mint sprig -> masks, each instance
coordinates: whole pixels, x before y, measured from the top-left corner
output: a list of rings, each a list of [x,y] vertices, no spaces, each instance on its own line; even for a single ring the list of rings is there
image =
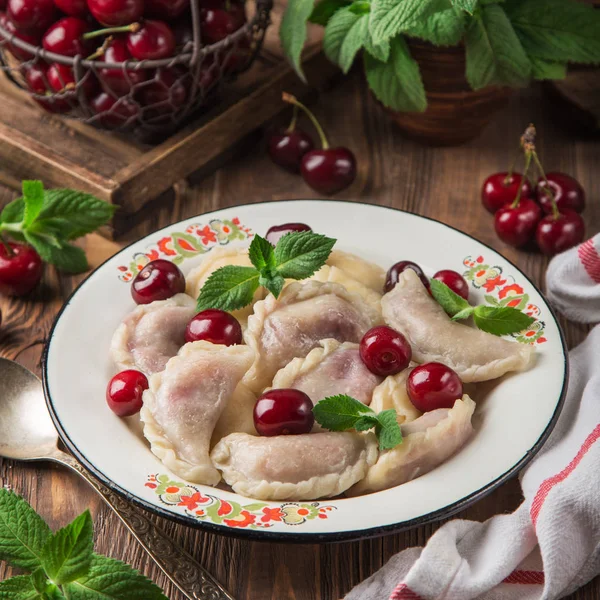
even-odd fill
[[[376,413],[369,407],[348,395],[341,394],[320,400],[313,408],[315,419],[322,427],[331,431],[344,431],[353,429],[357,431],[367,431],[373,429],[378,439],[380,450],[392,449],[402,442],[402,433],[398,424],[395,410],[391,409]]]
[[[473,306],[439,280],[430,279],[431,293],[449,316],[455,321],[467,319],[472,316],[476,326],[483,331],[499,336],[515,333],[524,330],[536,320],[521,311],[511,307],[502,307],[482,305]]]
[[[89,511],[84,512],[70,524],[54,534],[43,520],[24,499],[4,488],[0,488],[0,559],[29,573],[11,578],[0,582],[0,600],[128,600],[133,597],[148,600],[168,600],[155,584],[127,565],[119,561],[93,553],[93,524]]]
[[[212,273],[200,291],[197,303],[197,310],[216,309],[231,311],[240,309],[251,303],[256,292],[262,286],[278,298],[285,283],[285,279],[294,279],[301,280],[311,276],[324,265],[331,252],[336,240],[310,231],[285,234],[278,242],[275,248],[265,239],[256,235],[249,248],[249,258],[254,267],[224,266]]]
[[[79,273],[88,269],[88,263],[83,251],[69,242],[94,231],[108,222],[115,212],[115,207],[89,194],[69,189],[45,190],[41,181],[22,181],[22,196],[5,206],[0,215],[0,242],[5,234],[20,242],[26,242],[33,246],[43,260],[68,273]]]

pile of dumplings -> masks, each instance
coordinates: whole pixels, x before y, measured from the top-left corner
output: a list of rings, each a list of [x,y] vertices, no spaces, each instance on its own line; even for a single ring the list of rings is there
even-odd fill
[[[359,341],[370,328],[384,323],[403,333],[411,345],[416,363],[439,361],[454,369],[465,383],[494,379],[510,371],[527,369],[534,359],[534,349],[451,321],[410,268],[403,272],[393,290],[382,296],[386,271],[352,254],[333,250],[325,266],[307,281],[288,282],[278,299],[262,290],[257,291],[252,305],[232,313],[243,325],[244,345],[222,346],[203,341],[185,344],[185,328],[196,312],[196,299],[204,283],[215,270],[226,265],[251,266],[246,249],[218,248],[206,255],[202,264],[188,274],[186,293],[135,308],[123,321],[114,335],[110,352],[119,369],[137,369],[150,378],[140,415],[151,450],[172,473],[192,483],[214,486],[224,482],[240,495],[262,500],[305,500],[366,494],[400,485],[433,469],[459,450],[470,438],[475,402],[466,394],[451,407],[421,414],[408,399],[405,382],[414,363],[399,374],[384,378],[369,372],[359,356]],[[311,434],[260,437],[254,428],[253,411],[258,396],[268,388],[295,388],[307,393],[314,403],[335,394],[348,394],[379,412],[393,407],[403,434],[403,442],[392,450],[380,451],[374,433],[324,431],[316,422]]]

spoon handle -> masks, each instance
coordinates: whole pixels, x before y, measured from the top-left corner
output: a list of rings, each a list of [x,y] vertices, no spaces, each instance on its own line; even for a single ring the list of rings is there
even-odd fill
[[[190,555],[175,543],[137,508],[89,474],[79,462],[71,456],[61,453],[59,461],[69,467],[89,483],[103,498],[108,505],[117,515],[149,555],[178,589],[190,600],[235,600],[232,596],[221,586],[215,578]]]

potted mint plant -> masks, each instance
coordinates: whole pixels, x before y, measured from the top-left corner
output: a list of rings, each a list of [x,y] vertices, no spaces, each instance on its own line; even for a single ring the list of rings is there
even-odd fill
[[[600,11],[574,0],[317,0],[290,0],[279,31],[285,53],[302,78],[301,54],[306,38],[307,22],[317,23],[325,28],[323,43],[325,54],[346,73],[360,53],[367,82],[372,93],[402,130],[412,136],[433,144],[458,144],[477,136],[515,88],[524,87],[534,80],[562,79],[566,76],[567,63],[600,64]]]

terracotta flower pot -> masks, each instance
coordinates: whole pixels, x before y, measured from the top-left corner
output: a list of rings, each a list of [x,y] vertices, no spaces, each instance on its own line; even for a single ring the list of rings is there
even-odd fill
[[[459,145],[478,136],[497,111],[503,107],[512,93],[512,89],[504,87],[489,87],[476,91],[471,89],[465,77],[466,59],[464,44],[448,47],[437,47],[419,40],[409,40],[410,49],[413,57],[419,64],[428,102],[428,106],[425,112],[400,112],[385,108],[392,119],[406,135],[428,144],[443,146]]]

